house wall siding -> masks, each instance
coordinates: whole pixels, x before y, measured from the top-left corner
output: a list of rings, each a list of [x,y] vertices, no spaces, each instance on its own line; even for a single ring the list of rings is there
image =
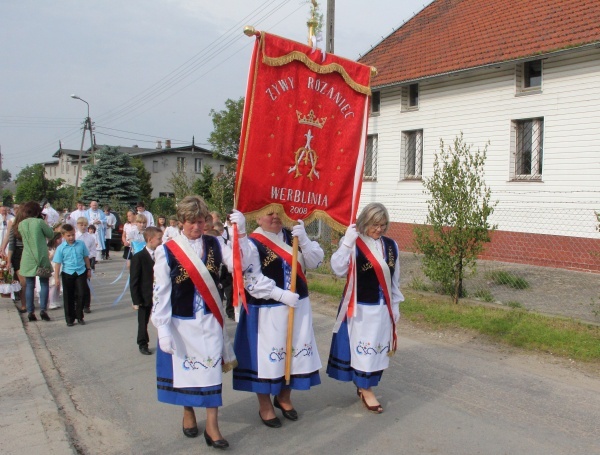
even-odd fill
[[[376,201],[386,204],[393,221],[409,225],[426,222],[427,200],[421,180],[403,180],[401,173],[401,154],[402,131],[423,129],[423,178],[432,176],[435,153],[440,149],[440,137],[448,147],[462,130],[466,144],[472,144],[473,149],[483,149],[488,142],[485,179],[492,192],[492,199],[500,201],[491,220],[502,232],[551,236],[555,245],[559,236],[587,239],[598,249],[595,210],[600,209],[600,117],[596,112],[600,101],[600,49],[566,53],[543,60],[543,80],[541,93],[516,95],[516,65],[505,65],[425,80],[419,84],[419,110],[402,112],[400,87],[382,88],[380,116],[370,118],[368,134],[379,134],[377,182],[363,182],[361,205]],[[512,120],[544,117],[543,173],[541,181],[511,181],[511,134]],[[513,237],[497,235],[488,254],[491,258],[499,255],[500,245]]]

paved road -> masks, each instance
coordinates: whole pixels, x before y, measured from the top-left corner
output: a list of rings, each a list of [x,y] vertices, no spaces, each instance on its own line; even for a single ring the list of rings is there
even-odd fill
[[[322,384],[309,392],[294,392],[294,403],[301,416],[298,422],[285,421],[282,429],[269,429],[259,422],[255,396],[231,390],[231,373],[224,377],[224,406],[220,411],[221,429],[235,452],[246,454],[365,454],[369,453],[438,454],[541,454],[600,454],[600,379],[587,377],[572,369],[551,365],[535,365],[535,358],[510,354],[492,347],[482,349],[464,340],[451,343],[437,342],[428,336],[400,336],[399,350],[385,374],[377,393],[386,411],[380,415],[370,414],[361,406],[351,385],[338,383],[322,375]],[[110,284],[122,269],[123,261],[117,259],[97,265],[98,274],[94,279],[95,295],[86,326],[66,327],[61,309],[51,312],[55,320],[49,323],[24,323],[33,347],[76,450],[84,454],[182,454],[213,450],[206,447],[202,438],[188,439],[181,434],[181,408],[157,403],[154,376],[154,356],[139,355],[135,341],[136,316],[127,293],[120,304],[111,305],[123,288],[125,279]],[[332,316],[316,313],[315,327],[322,363],[326,363],[332,324]],[[203,410],[198,410],[199,427],[203,430]],[[156,345],[156,331],[150,329],[152,346]],[[236,325],[228,320],[228,329],[233,336]]]

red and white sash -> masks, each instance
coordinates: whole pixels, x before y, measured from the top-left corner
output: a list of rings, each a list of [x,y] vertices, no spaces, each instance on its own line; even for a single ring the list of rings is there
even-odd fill
[[[249,236],[256,240],[276,253],[290,268],[292,265],[292,247],[277,238],[272,238],[266,235],[264,231],[259,227]],[[297,276],[306,283],[307,280],[303,270],[305,269],[304,260],[302,255],[299,251],[298,256],[298,261]]]
[[[221,312],[222,302],[217,288],[212,276],[204,264],[189,244],[187,237],[181,235],[164,244],[169,249],[187,272],[195,286],[213,315],[218,321],[223,328],[223,317]]]

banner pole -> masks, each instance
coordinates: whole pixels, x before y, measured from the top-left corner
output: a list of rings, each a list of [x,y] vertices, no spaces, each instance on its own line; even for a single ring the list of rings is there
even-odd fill
[[[286,346],[285,377],[286,385],[290,385],[291,371],[292,347],[292,342],[294,318],[294,308],[290,307],[288,315],[287,340]],[[294,237],[293,242],[292,267],[291,274],[290,291],[295,293],[296,291],[297,268],[298,248],[298,237]]]

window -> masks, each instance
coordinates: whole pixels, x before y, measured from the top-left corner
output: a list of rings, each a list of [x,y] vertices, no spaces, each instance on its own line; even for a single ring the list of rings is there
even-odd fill
[[[543,118],[528,119],[513,121],[512,133],[513,137],[511,141],[514,144],[513,153],[512,179],[516,180],[541,180],[542,175],[543,153],[543,138],[544,122]]]
[[[403,178],[408,179],[420,179],[422,175],[423,145],[423,130],[416,130],[412,131],[405,131],[402,133],[403,161],[404,170],[403,171]]]
[[[378,91],[373,91],[371,97],[371,115],[378,115],[380,112],[380,92]]]
[[[159,192],[159,197],[175,198],[174,197],[174,193],[166,192]]]
[[[542,82],[542,60],[534,60],[517,65],[516,70],[516,82],[517,94],[537,93],[541,92]]]
[[[419,84],[415,83],[407,86],[402,87],[402,91],[401,102],[402,111],[418,110],[419,106]]]
[[[158,173],[159,163],[159,161],[157,160],[153,160],[153,165],[152,170],[153,168],[153,173]]]
[[[186,162],[185,157],[177,157],[177,172],[184,172],[186,168]]]
[[[369,180],[376,180],[377,174],[377,157],[378,139],[378,135],[369,135],[367,138],[364,163],[364,179]]]
[[[202,169],[202,158],[195,158],[195,173],[201,173]]]

